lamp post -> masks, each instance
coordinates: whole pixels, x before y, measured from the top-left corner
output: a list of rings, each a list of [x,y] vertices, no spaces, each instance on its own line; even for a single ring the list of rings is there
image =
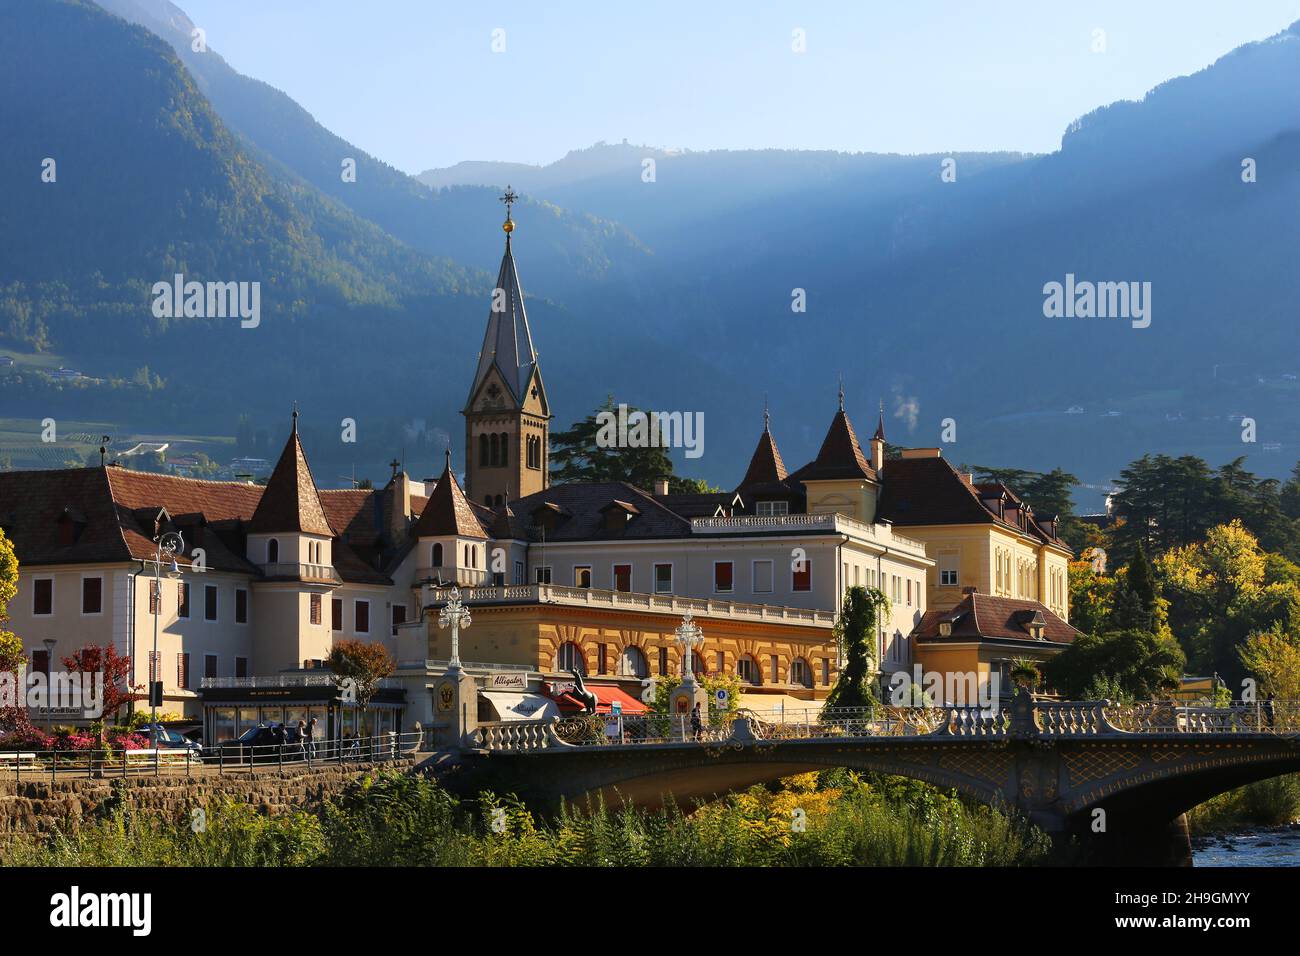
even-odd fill
[[[684,647],[683,679],[682,683],[692,687],[696,684],[693,669],[693,648],[703,642],[703,634],[701,628],[693,622],[692,614],[688,611],[684,616],[681,624],[675,631],[675,640]]]
[[[153,600],[154,608],[153,647],[151,656],[150,679],[151,727],[151,741],[155,751],[158,743],[157,712],[157,704],[161,697],[161,671],[158,653],[159,619],[161,613],[162,597],[161,587],[162,563],[165,557],[169,560],[168,579],[178,579],[181,574],[175,555],[184,550],[183,536],[178,532],[168,532],[155,537],[156,551]]]
[[[47,732],[52,731],[52,717],[54,705],[53,683],[52,679],[54,651],[57,641],[52,638],[45,638],[42,642],[45,648],[46,654],[46,700]]]
[[[448,595],[449,599],[439,613],[438,623],[440,628],[451,627],[451,658],[449,663],[448,672],[458,672],[462,669],[459,657],[459,629],[471,626],[471,614],[460,599],[460,592],[458,587],[453,587]]]

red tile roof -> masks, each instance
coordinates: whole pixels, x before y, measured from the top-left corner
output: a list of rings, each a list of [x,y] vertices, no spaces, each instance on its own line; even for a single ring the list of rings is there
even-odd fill
[[[249,524],[248,531],[252,533],[300,532],[333,537],[334,533],[325,515],[317,489],[298,437],[295,412],[294,426]]]
[[[933,642],[987,640],[1021,642],[1032,645],[1073,643],[1081,633],[1039,602],[1028,599],[1014,599],[976,592],[967,595],[949,611],[927,611],[912,633],[920,641]],[[1044,642],[1032,638],[1026,624],[1040,613],[1044,624]],[[945,621],[952,624],[951,635],[941,636],[938,626]]]
[[[481,522],[465,497],[451,469],[450,451],[448,452],[444,472],[439,479],[411,533],[412,538],[455,535],[465,537],[484,539],[488,537]]]
[[[851,423],[842,407],[833,420],[815,460],[794,476],[802,481],[862,478],[875,481],[876,476],[861,448]]]
[[[738,490],[742,490],[752,486],[776,484],[783,482],[787,477],[787,471],[782,458],[770,431],[765,428],[760,438]]]

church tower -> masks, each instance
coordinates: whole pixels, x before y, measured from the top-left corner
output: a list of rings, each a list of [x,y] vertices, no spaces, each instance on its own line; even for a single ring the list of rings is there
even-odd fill
[[[548,488],[549,426],[551,415],[529,327],[511,245],[512,222],[511,206],[518,198],[509,188],[501,199],[507,206],[505,249],[492,301],[475,377],[463,413],[466,419],[466,494],[472,502],[492,507]]]

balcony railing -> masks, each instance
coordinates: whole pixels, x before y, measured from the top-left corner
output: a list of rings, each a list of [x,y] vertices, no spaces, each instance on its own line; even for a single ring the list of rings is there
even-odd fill
[[[279,562],[273,562],[259,565],[265,577],[270,578],[282,578],[331,584],[341,583],[341,578],[332,566],[315,564]]]
[[[763,621],[820,627],[833,627],[835,612],[805,608],[752,604],[721,600],[548,585],[506,585],[485,587],[474,587],[461,592],[461,600],[473,603],[499,602],[535,603],[606,608],[657,613],[679,617],[687,612],[698,617]],[[431,603],[448,601],[449,589],[434,588],[431,592]]]
[[[205,677],[201,679],[200,688],[262,688],[311,687],[333,687],[336,683],[332,672],[324,670],[311,673],[293,673],[247,677]],[[383,688],[399,687],[403,686],[401,680],[394,678],[383,678],[378,681],[376,686]]]
[[[866,539],[885,545],[891,545],[912,549],[924,555],[925,547],[922,542],[897,534],[891,527],[865,523],[838,513],[822,514],[755,515],[730,517],[699,517],[691,519],[692,532],[712,534],[725,533],[746,534],[777,532],[839,533]]]
[[[459,568],[450,566],[417,567],[415,580],[418,584],[427,581],[439,581],[448,585],[455,584],[462,587],[472,587],[487,584],[490,579],[487,571],[480,569]]]

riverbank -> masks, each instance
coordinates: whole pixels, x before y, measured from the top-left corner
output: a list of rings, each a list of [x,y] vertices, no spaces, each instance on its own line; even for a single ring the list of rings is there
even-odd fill
[[[304,865],[549,866],[1025,866],[1046,863],[1052,849],[1046,836],[1024,822],[984,806],[972,806],[918,782],[887,778],[868,780],[845,770],[788,778],[779,790],[755,789],[685,811],[673,806],[657,811],[597,806],[543,820],[512,799],[483,794],[476,800],[459,800],[427,778],[388,772],[368,776],[318,805],[282,815],[262,814],[247,803],[221,799],[204,807],[203,826],[195,828],[193,812],[174,817],[110,807],[73,833],[13,835],[0,848],[0,864],[15,866],[300,866]]]

